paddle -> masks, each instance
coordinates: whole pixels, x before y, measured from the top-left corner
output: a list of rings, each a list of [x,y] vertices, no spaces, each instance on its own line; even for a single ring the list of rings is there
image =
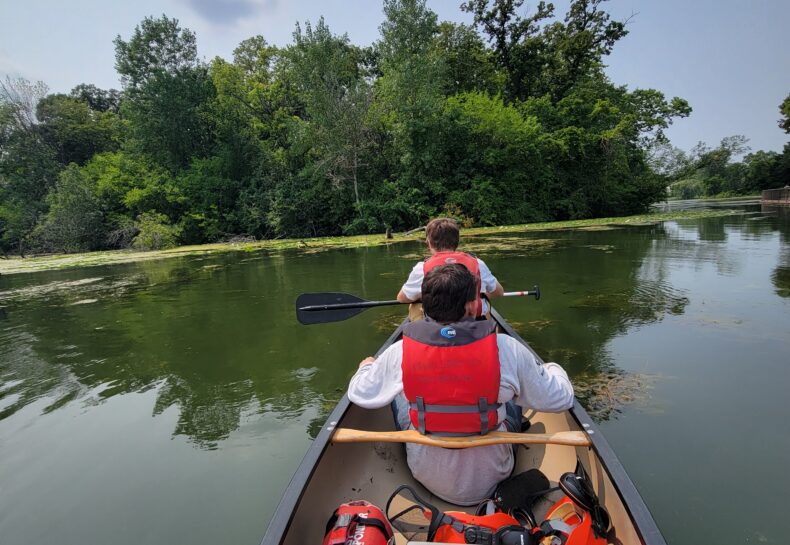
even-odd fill
[[[332,443],[388,442],[407,443],[413,443],[446,448],[465,448],[501,444],[546,444],[576,446],[590,446],[591,442],[588,436],[582,431],[564,431],[548,434],[501,432],[491,432],[485,435],[479,435],[463,437],[448,437],[432,435],[422,435],[416,430],[390,431],[368,431],[345,428],[337,428],[332,437]]]
[[[404,304],[396,300],[380,301],[368,301],[350,294],[338,292],[319,292],[300,294],[296,301],[296,312],[298,321],[304,325],[342,321],[350,318],[369,308],[383,306]],[[540,299],[540,289],[536,285],[532,291],[524,291],[504,292],[503,297],[534,296],[536,300]]]

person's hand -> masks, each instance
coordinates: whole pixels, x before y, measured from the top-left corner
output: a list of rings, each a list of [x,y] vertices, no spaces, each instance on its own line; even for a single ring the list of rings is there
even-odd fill
[[[369,365],[375,362],[375,358],[373,357],[368,357],[366,358],[360,362],[359,367],[360,368],[361,368],[366,365]]]

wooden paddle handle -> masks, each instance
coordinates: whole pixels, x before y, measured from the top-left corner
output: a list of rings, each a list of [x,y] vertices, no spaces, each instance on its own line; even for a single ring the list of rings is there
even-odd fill
[[[448,448],[466,448],[502,444],[546,444],[576,446],[590,446],[591,442],[588,436],[582,431],[564,431],[551,434],[500,432],[491,432],[485,435],[481,435],[462,437],[447,437],[432,435],[422,435],[416,430],[390,431],[368,431],[345,428],[337,428],[332,438],[333,443],[389,442],[394,443],[411,443]]]

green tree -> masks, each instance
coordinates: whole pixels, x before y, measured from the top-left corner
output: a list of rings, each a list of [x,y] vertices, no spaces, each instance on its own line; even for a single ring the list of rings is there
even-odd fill
[[[206,157],[211,145],[211,130],[206,109],[215,92],[206,68],[198,59],[195,35],[188,29],[181,29],[177,20],[163,16],[159,18],[146,17],[136,28],[131,38],[125,42],[119,35],[114,41],[116,52],[116,69],[121,77],[125,93],[122,110],[128,120],[132,147],[148,154],[161,164],[175,171],[188,165],[192,157]]]
[[[786,133],[790,133],[790,93],[782,103],[779,108],[783,118],[779,120],[779,125]]]
[[[37,107],[38,128],[44,140],[55,152],[59,162],[64,166],[70,163],[83,164],[97,153],[114,150],[119,147],[120,133],[120,120],[115,113],[108,111],[98,111],[91,109],[88,103],[62,94],[52,94],[40,100]]]
[[[507,76],[505,91],[510,99],[522,99],[542,93],[535,84],[543,79],[540,75],[546,68],[549,54],[546,41],[541,32],[541,23],[554,15],[554,4],[543,1],[538,2],[534,13],[528,17],[517,14],[523,4],[525,0],[469,0],[461,4],[461,10],[472,13],[474,17],[474,23],[487,37],[493,49],[497,65]]]
[[[26,80],[7,78],[0,82],[0,248],[4,253],[14,251],[24,256],[31,242],[31,236],[38,221],[46,211],[45,196],[55,181],[58,167],[53,151],[42,138],[35,112],[36,105],[46,94],[47,90],[43,82],[32,83]]]
[[[446,68],[446,76],[444,90],[444,94],[449,96],[457,93],[483,91],[493,95],[498,93],[502,84],[501,74],[496,70],[491,53],[487,50],[482,40],[472,27],[466,25],[447,22],[442,22],[434,39],[434,46],[437,54],[442,60]]]
[[[91,179],[83,174],[78,166],[72,164],[60,173],[57,183],[47,196],[49,210],[38,230],[38,235],[45,248],[50,251],[60,251],[68,253],[96,250],[106,246],[106,238],[105,213],[101,199],[98,197],[95,185]]]
[[[99,88],[92,84],[79,84],[71,90],[70,96],[88,104],[91,109],[97,112],[108,112],[119,113],[120,109],[121,93],[114,89],[104,90]]]
[[[312,151],[317,156],[311,160],[311,168],[315,168],[317,174],[324,175],[331,180],[333,187],[351,186],[357,211],[361,206],[360,188],[360,173],[365,165],[365,154],[372,145],[372,132],[367,125],[366,120],[373,96],[370,84],[364,79],[360,68],[361,52],[350,44],[347,36],[334,36],[321,17],[314,30],[310,23],[306,23],[304,33],[298,24],[294,35],[295,45],[287,51],[295,85],[305,103],[306,125],[296,128],[295,137],[310,138]]]
[[[446,65],[434,46],[434,37],[438,29],[436,14],[427,8],[424,0],[384,0],[385,22],[380,26],[381,40],[376,44],[380,54],[382,75],[376,81],[377,102],[375,108],[376,122],[387,135],[386,166],[384,176],[400,186],[399,193],[416,199],[410,203],[415,211],[430,206],[442,192],[441,181],[432,177],[431,172],[441,160],[443,146],[441,116],[444,106],[444,89],[446,78]],[[399,224],[412,225],[424,218],[414,215],[401,218]]]

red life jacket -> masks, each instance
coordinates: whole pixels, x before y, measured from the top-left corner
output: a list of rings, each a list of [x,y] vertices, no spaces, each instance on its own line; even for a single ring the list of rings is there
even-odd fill
[[[409,402],[411,424],[423,434],[430,433],[453,435],[484,434],[498,427],[497,411],[500,380],[500,374],[495,321],[476,321],[470,318],[446,326],[427,318],[405,325],[403,332],[402,378],[405,396]]]
[[[343,504],[337,508],[327,523],[326,532],[322,545],[388,545],[393,536],[393,531],[388,520],[380,508],[364,500],[359,500]]]
[[[468,543],[483,542],[487,540],[468,540],[470,529],[473,536],[486,536],[490,539],[499,529],[507,527],[520,527],[520,522],[508,514],[500,512],[489,515],[474,516],[463,512],[448,511],[444,513],[446,522],[440,525],[433,537],[432,541],[443,543]]]
[[[482,316],[482,300],[480,295],[481,289],[481,278],[478,261],[475,257],[463,252],[453,251],[440,251],[425,260],[423,264],[423,272],[425,275],[434,268],[443,265],[455,263],[459,263],[465,266],[475,277],[477,290],[476,301],[476,316]]]

